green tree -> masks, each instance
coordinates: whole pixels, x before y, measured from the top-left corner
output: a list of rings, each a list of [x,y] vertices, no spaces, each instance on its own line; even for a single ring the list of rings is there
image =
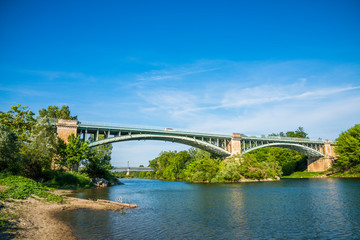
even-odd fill
[[[192,156],[192,158],[190,162],[186,165],[186,167],[183,172],[184,178],[184,179],[188,181],[199,182],[211,182],[211,181],[217,174],[219,169],[219,165],[221,161],[220,159],[215,157],[208,152],[202,150],[196,149],[192,149],[190,156]]]
[[[81,161],[86,159],[89,155],[89,150],[88,143],[86,142],[81,141],[79,137],[80,136],[76,137],[72,133],[68,138],[68,143],[65,150],[66,161],[67,167],[73,171],[78,171],[78,166],[80,165]]]
[[[83,167],[81,171],[82,173],[86,173],[89,177],[94,178],[96,177],[108,179],[109,175],[111,175],[109,171],[110,171],[112,167],[111,166],[109,162],[104,162],[104,160],[97,157],[95,153],[90,151],[86,158],[82,160]]]
[[[41,177],[44,170],[50,170],[52,161],[57,151],[57,138],[54,127],[47,118],[40,118],[36,123],[31,132],[27,143],[23,144],[21,151],[22,159],[23,174],[27,177],[33,178],[37,178]]]
[[[11,106],[11,110],[7,111],[6,113],[1,111],[0,112],[0,123],[8,127],[13,132],[17,135],[19,142],[24,142],[28,141],[32,127],[35,125],[36,121],[33,116],[34,116],[34,113],[30,110],[29,110],[27,106],[22,106],[19,104],[16,106]]]
[[[77,116],[71,116],[70,109],[69,111],[69,106],[63,105],[61,108],[61,109],[57,106],[48,106],[48,109],[44,108],[40,110],[39,111],[39,116],[42,117],[47,117],[53,119],[64,119],[73,120],[77,120]]]
[[[344,132],[342,132],[336,140],[335,152],[339,154],[339,158],[336,161],[334,165],[341,170],[345,171],[348,170],[354,172],[360,172],[360,125],[356,124],[355,126],[351,128]]]
[[[20,157],[19,153],[20,151],[20,145],[17,139],[17,137],[7,126],[0,124],[0,172],[8,171],[11,172],[15,173],[19,170],[18,166]]]
[[[66,152],[67,144],[62,139],[58,137],[57,140],[57,147],[56,154],[54,158],[55,167],[59,168],[57,169],[62,169],[62,168],[67,166],[66,159],[67,156],[66,155],[67,153]]]
[[[89,158],[83,162],[84,168],[83,172],[86,172],[89,176],[98,177],[104,177],[105,179],[105,176],[109,175],[109,172],[112,168],[111,163],[110,165],[112,150],[113,149],[112,144],[102,144],[104,145],[97,146],[90,149],[89,148],[90,153]],[[100,140],[104,139],[104,135],[99,135]],[[91,137],[88,141],[91,142],[95,140]]]

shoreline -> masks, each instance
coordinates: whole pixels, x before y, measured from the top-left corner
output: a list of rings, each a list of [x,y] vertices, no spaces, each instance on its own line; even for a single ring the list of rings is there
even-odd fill
[[[35,239],[39,240],[58,239],[68,240],[77,239],[73,231],[69,225],[61,220],[58,215],[63,211],[70,211],[80,209],[103,210],[121,211],[122,209],[137,208],[136,205],[114,202],[106,200],[99,200],[101,201],[83,199],[66,196],[73,190],[56,190],[52,193],[63,196],[65,199],[64,203],[57,203],[47,202],[40,199],[29,198],[25,200],[14,200],[11,202],[4,202],[5,209],[1,210],[14,218],[9,220],[12,225],[12,232],[8,231],[0,232],[0,238],[5,239]]]

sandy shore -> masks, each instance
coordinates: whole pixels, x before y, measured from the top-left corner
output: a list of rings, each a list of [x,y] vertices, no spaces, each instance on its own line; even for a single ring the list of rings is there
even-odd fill
[[[51,203],[31,198],[24,200],[16,200],[12,202],[6,202],[3,204],[7,207],[1,211],[14,215],[17,220],[12,223],[15,225],[16,232],[13,234],[4,233],[0,234],[0,239],[11,239],[13,236],[16,239],[34,239],[38,240],[77,239],[69,226],[65,223],[61,221],[56,217],[59,212],[80,209],[105,210],[119,211],[124,208],[136,208],[136,205],[124,204],[107,201],[100,201],[88,200],[71,197],[66,197],[65,203],[60,204],[56,203]],[[69,190],[58,190],[53,193],[64,196],[69,193]]]

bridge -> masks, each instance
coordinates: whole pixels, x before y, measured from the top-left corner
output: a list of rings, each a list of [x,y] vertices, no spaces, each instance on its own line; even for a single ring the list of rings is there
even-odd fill
[[[126,171],[130,172],[128,171],[152,171],[154,170],[150,167],[114,167],[111,169],[115,170]]]
[[[334,144],[329,141],[304,139],[302,138],[292,138],[272,136],[264,136],[260,137],[254,136],[248,136],[244,134],[234,133],[232,135],[204,133],[185,131],[177,131],[170,128],[161,129],[143,128],[138,128],[118,126],[115,124],[100,124],[82,121],[59,119],[56,124],[58,136],[66,142],[69,135],[72,134],[79,136],[85,141],[91,136],[94,141],[90,142],[89,147],[95,147],[100,145],[126,141],[145,140],[155,140],[175,142],[198,148],[209,152],[223,158],[238,154],[244,154],[260,148],[269,147],[279,147],[291,149],[305,154],[308,158],[308,171],[324,171],[331,167],[336,156],[334,152]]]
[[[130,175],[130,172],[147,171],[152,171],[154,170],[150,167],[113,167],[112,170],[116,170],[125,171],[127,172],[126,175]]]

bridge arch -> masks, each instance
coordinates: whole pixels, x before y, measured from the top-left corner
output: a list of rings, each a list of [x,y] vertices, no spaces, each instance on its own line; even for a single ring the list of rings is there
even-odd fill
[[[318,151],[309,147],[303,145],[292,143],[268,143],[270,144],[266,144],[255,147],[248,149],[244,150],[242,153],[244,154],[255,150],[258,149],[266,147],[280,147],[294,150],[304,154],[305,155],[311,158],[320,158],[325,156],[325,155]]]
[[[220,147],[219,147],[201,140],[184,136],[177,136],[154,134],[134,134],[130,135],[125,135],[104,139],[89,143],[89,147],[93,147],[105,144],[125,141],[144,140],[154,140],[174,142],[183,144],[198,148],[207,151],[216,155],[220,157],[227,157],[232,154]]]

